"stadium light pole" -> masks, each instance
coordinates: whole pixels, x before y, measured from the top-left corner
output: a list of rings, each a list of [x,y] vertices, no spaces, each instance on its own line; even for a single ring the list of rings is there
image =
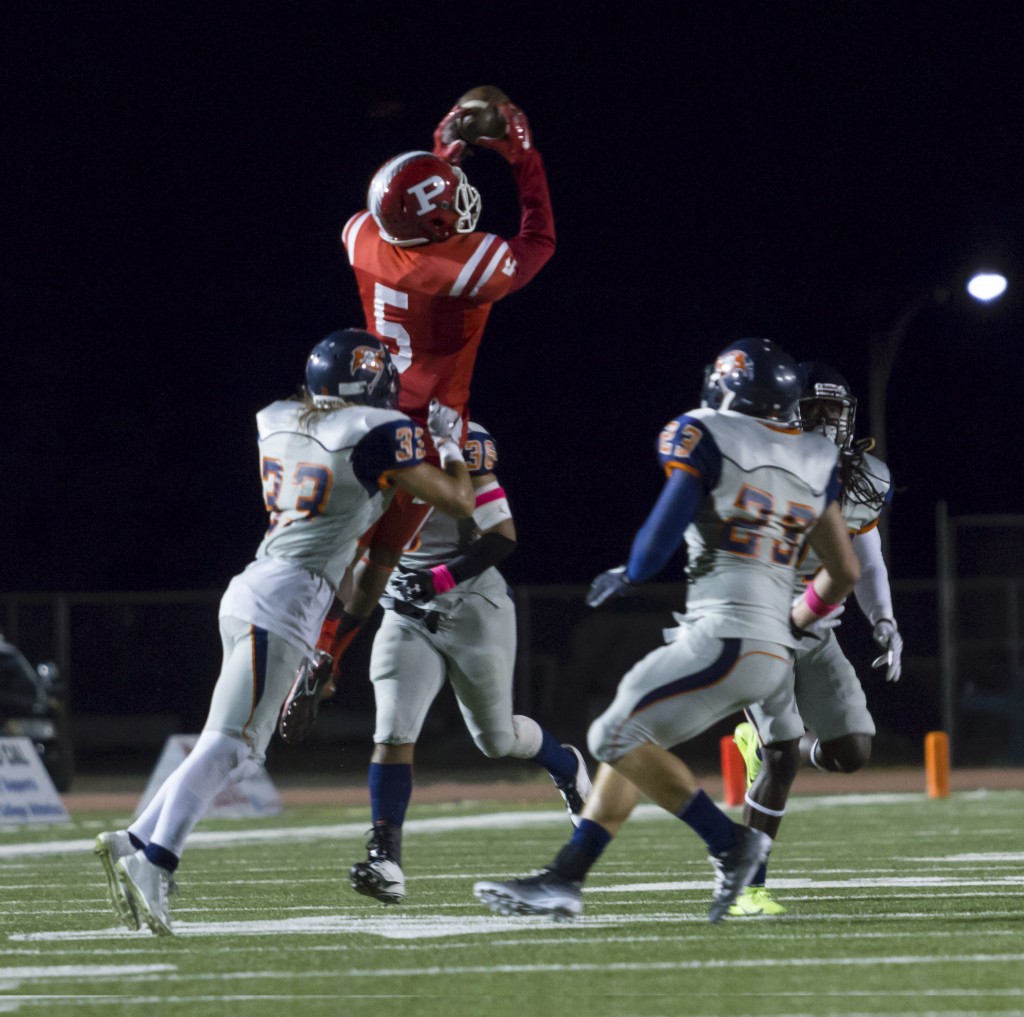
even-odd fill
[[[886,330],[877,330],[871,335],[870,349],[869,402],[869,419],[871,435],[875,440],[875,452],[883,461],[887,461],[887,441],[886,412],[887,394],[895,359],[910,327],[925,309],[935,304],[945,304],[951,296],[947,286],[934,286],[920,293],[906,305]],[[973,273],[966,286],[966,292],[977,302],[988,303],[999,298],[1007,289],[1007,279],[999,273],[985,271]]]
[[[883,462],[887,462],[887,424],[886,407],[889,384],[897,355],[911,326],[922,312],[930,306],[945,304],[950,299],[951,291],[946,285],[928,287],[908,302],[886,330],[877,330],[872,334],[870,343],[869,388],[869,417],[870,435],[875,441],[874,452]],[[988,303],[1001,297],[1007,287],[1007,280],[1002,274],[990,271],[979,271],[972,274],[966,285],[966,291],[972,299],[981,303]],[[889,532],[888,521],[884,513],[879,528],[884,559],[889,562]]]

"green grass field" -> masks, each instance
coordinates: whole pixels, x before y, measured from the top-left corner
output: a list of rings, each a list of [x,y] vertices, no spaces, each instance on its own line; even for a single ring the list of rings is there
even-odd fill
[[[406,833],[407,901],[391,909],[352,893],[344,876],[348,865],[363,856],[366,809],[293,808],[274,818],[200,823],[184,858],[172,910],[178,936],[161,938],[117,926],[91,842],[97,831],[125,825],[128,816],[83,814],[66,825],[0,831],[0,1013],[61,1015],[130,1014],[234,1015],[407,1014],[417,1017],[530,1017],[541,1014],[634,1017],[670,1015],[1004,1015],[1024,1013],[1024,791],[965,792],[937,801],[916,793],[794,798],[773,856],[770,882],[790,910],[786,916],[706,922],[711,873],[697,837],[681,823],[643,805],[602,859],[586,886],[584,918],[572,923],[494,916],[471,897],[473,879],[520,874],[547,863],[570,831],[564,811],[552,807],[514,809],[486,802],[447,807],[414,805]]]

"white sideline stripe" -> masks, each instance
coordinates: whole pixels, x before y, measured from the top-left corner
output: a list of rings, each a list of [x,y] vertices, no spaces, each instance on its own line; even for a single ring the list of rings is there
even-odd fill
[[[859,967],[879,965],[902,966],[944,963],[1002,963],[1024,961],[1024,953],[931,956],[921,955],[855,957],[832,957],[732,959],[697,961],[668,961],[593,963],[498,965],[476,965],[460,967],[434,966],[418,968],[366,969],[340,970],[327,974],[321,968],[306,971],[264,969],[252,971],[215,972],[208,973],[179,972],[172,967],[173,974],[158,977],[154,971],[126,979],[134,981],[158,980],[163,984],[176,981],[247,981],[255,979],[302,980],[330,977],[383,977],[401,975],[413,976],[432,974],[526,973],[572,971],[623,971],[679,969],[699,970],[716,969],[750,969],[781,966],[794,968]],[[46,974],[48,969],[26,969]]]
[[[202,831],[193,833],[189,839],[189,848],[217,847],[275,842],[291,842],[364,836],[369,822],[365,821],[302,827],[249,828],[233,831]],[[469,829],[518,829],[528,826],[563,825],[566,821],[564,807],[557,810],[531,811],[506,811],[475,816],[410,819],[404,828],[411,834],[445,833]],[[893,793],[889,794],[853,794],[799,798],[787,804],[788,813],[845,805],[901,805],[923,801],[923,795],[914,793]],[[93,850],[94,838],[0,845],[0,858],[14,858],[36,855],[71,854]],[[641,804],[632,813],[638,819],[658,819],[675,822],[675,818],[654,804]],[[963,799],[985,796],[988,792],[961,792],[954,796]]]
[[[263,920],[184,923],[178,920],[174,924],[175,932],[179,937],[225,935],[271,936],[303,934],[317,935],[345,933],[361,935],[374,935],[389,939],[417,939],[459,936],[498,932],[520,932],[529,927],[548,929],[555,923],[545,916],[517,917],[498,917],[485,915],[402,917],[369,916],[363,917],[329,915],[288,918],[272,921]],[[13,934],[8,937],[11,941],[29,942],[127,938],[137,942],[140,934],[119,926],[100,930],[84,930]],[[623,924],[624,918],[618,915],[600,919],[582,919],[587,928],[615,927]],[[707,922],[702,914],[699,920]]]
[[[101,977],[123,976],[177,971],[177,966],[168,964],[151,964],[147,965],[67,965],[24,967],[0,967],[0,979]]]
[[[744,931],[745,940],[800,943],[821,941],[821,931],[796,929],[793,923],[845,920],[849,915],[816,914],[812,916],[790,916],[783,922],[751,923]],[[609,934],[602,937],[602,943],[661,943],[705,941],[707,936],[701,915],[701,928],[686,932],[656,930],[648,934]],[[949,939],[962,936],[962,932],[947,930],[917,930],[903,931],[843,931],[843,940]],[[53,947],[15,948],[8,946],[5,951],[8,957],[51,957],[65,955],[80,957],[90,954],[108,954],[108,947],[89,950],[73,947],[64,950]],[[118,954],[123,958],[133,955],[151,956],[157,948],[154,940],[149,936],[136,938],[132,941],[146,946],[133,946],[122,942],[118,944]],[[374,950],[408,952],[420,950],[435,950],[438,945],[429,941],[418,943],[397,941],[374,944]],[[537,946],[536,931],[526,930],[527,935],[490,940],[489,948]],[[354,946],[336,941],[329,944],[303,944],[304,953],[341,953],[350,951]],[[559,944],[594,944],[592,938],[567,932],[564,926],[551,925],[548,931],[557,933]],[[975,938],[1014,938],[1017,932],[1001,929],[975,930],[970,934]],[[277,954],[279,946],[271,944],[266,946],[251,943],[246,946],[247,955]],[[983,920],[1018,918],[1019,911],[987,912],[973,917]],[[675,914],[644,918],[646,924],[678,924],[681,916]],[[463,942],[446,943],[446,949],[476,950],[481,946],[477,940],[468,938]],[[204,955],[236,954],[237,946],[224,947],[211,944],[204,948]],[[916,913],[912,916],[887,914],[886,920],[911,917],[927,921],[944,916],[940,914]]]
[[[938,887],[942,889],[979,886],[991,887],[992,879],[961,879],[935,876],[905,877],[893,877],[884,878],[854,878],[847,880],[832,880],[808,878],[797,879],[771,878],[770,889],[809,889],[908,888]],[[625,883],[606,886],[588,885],[585,893],[627,893],[661,891],[687,891],[707,889],[711,880],[698,880],[642,883]],[[1024,885],[1024,876],[1001,876],[999,882],[1003,885]]]
[[[803,968],[899,966],[962,963],[1000,963],[1024,961],[1024,954],[990,954],[932,956],[816,958],[775,958],[693,961],[588,963],[449,967],[432,967],[413,969],[354,969],[344,973],[349,977],[381,977],[502,973],[506,974],[552,972],[689,970],[775,968],[780,967]]]
[[[365,836],[369,820],[357,822],[303,827],[249,828],[233,831],[209,831],[193,833],[188,842],[189,848],[234,846],[272,842],[290,842]],[[508,829],[566,823],[565,807],[557,811],[492,813],[476,816],[408,820],[403,827],[410,833],[444,833],[467,829]],[[35,854],[62,854],[93,850],[95,839],[0,845],[0,857],[17,857]],[[672,818],[656,806],[641,806],[636,812],[649,809],[651,818],[659,815]]]
[[[280,995],[262,994],[165,996],[134,996],[91,993],[87,996],[50,994],[6,995],[0,998],[0,1013],[18,1011],[22,1004],[34,1004],[58,1002],[63,1006],[74,1005],[94,1006],[99,1003],[125,1006],[182,1004],[275,1001],[291,1004],[299,1001],[368,999],[372,1000],[413,999],[422,998],[423,993],[361,993],[295,994]],[[956,1014],[943,1014],[942,1017],[956,1017]],[[1001,1017],[997,1014],[986,1014],[985,1017]]]
[[[983,863],[987,864],[1003,862],[1010,863],[1019,863],[1024,862],[1024,852],[1006,852],[994,853],[974,853],[935,857],[929,857],[910,859],[919,862],[956,863]]]
[[[545,931],[563,934],[569,931],[616,928],[641,925],[695,925],[706,928],[707,920],[702,903],[699,911],[689,914],[675,912],[643,915],[631,914],[596,916],[585,915],[571,923],[556,923],[546,916],[498,916],[458,914],[398,917],[382,916],[322,915],[289,918],[208,922],[175,921],[174,930],[181,939],[228,935],[254,937],[292,935],[335,935],[376,936],[386,940],[406,941]],[[10,942],[130,941],[136,944],[154,942],[147,931],[131,932],[120,926],[108,926],[101,929],[14,933],[7,936]],[[883,915],[852,916],[845,914],[792,915],[771,921],[774,929],[790,928],[795,924],[828,921],[934,920],[949,917],[946,913],[888,912]],[[1016,912],[986,912],[974,914],[978,918],[1014,917]],[[760,919],[737,919],[745,926]]]

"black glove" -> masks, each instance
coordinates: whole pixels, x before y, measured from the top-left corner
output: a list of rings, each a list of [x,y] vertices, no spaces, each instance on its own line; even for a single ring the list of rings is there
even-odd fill
[[[403,599],[415,603],[427,603],[436,596],[436,590],[432,573],[428,569],[399,573],[392,580],[392,584],[396,592]]]
[[[595,578],[592,582],[585,599],[586,604],[593,608],[599,607],[610,599],[635,593],[635,587],[626,576],[627,566],[623,565],[603,572]]]

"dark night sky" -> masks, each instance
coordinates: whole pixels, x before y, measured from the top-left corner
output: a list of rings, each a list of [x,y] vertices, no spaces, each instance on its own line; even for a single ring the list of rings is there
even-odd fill
[[[825,359],[844,372],[862,395],[859,434],[867,434],[868,337],[924,288],[952,282],[983,260],[1010,276],[1010,289],[999,305],[970,307],[957,295],[916,319],[896,364],[889,405],[889,459],[901,491],[892,517],[893,572],[899,579],[934,574],[934,503],[943,498],[955,513],[1019,511],[1020,338],[1024,321],[1022,7],[1001,2],[708,2],[638,5],[627,21],[619,4],[565,5],[537,20],[503,5],[485,23],[476,5],[10,2],[3,37],[2,482],[0,590],[219,588],[250,559],[263,531],[252,414],[298,382],[307,350],[331,329],[362,322],[355,287],[337,240],[341,224],[362,206],[372,171],[395,152],[430,146],[431,128],[460,93],[481,82],[502,86],[527,112],[548,168],[559,235],[557,255],[527,289],[494,307],[477,366],[472,407],[498,438],[521,545],[505,571],[514,582],[582,582],[623,558],[661,483],[652,447],[662,423],[697,403],[702,365],[732,338],[771,335],[800,359]],[[481,227],[510,235],[516,228],[514,189],[505,164],[483,151],[465,165],[485,200]]]

